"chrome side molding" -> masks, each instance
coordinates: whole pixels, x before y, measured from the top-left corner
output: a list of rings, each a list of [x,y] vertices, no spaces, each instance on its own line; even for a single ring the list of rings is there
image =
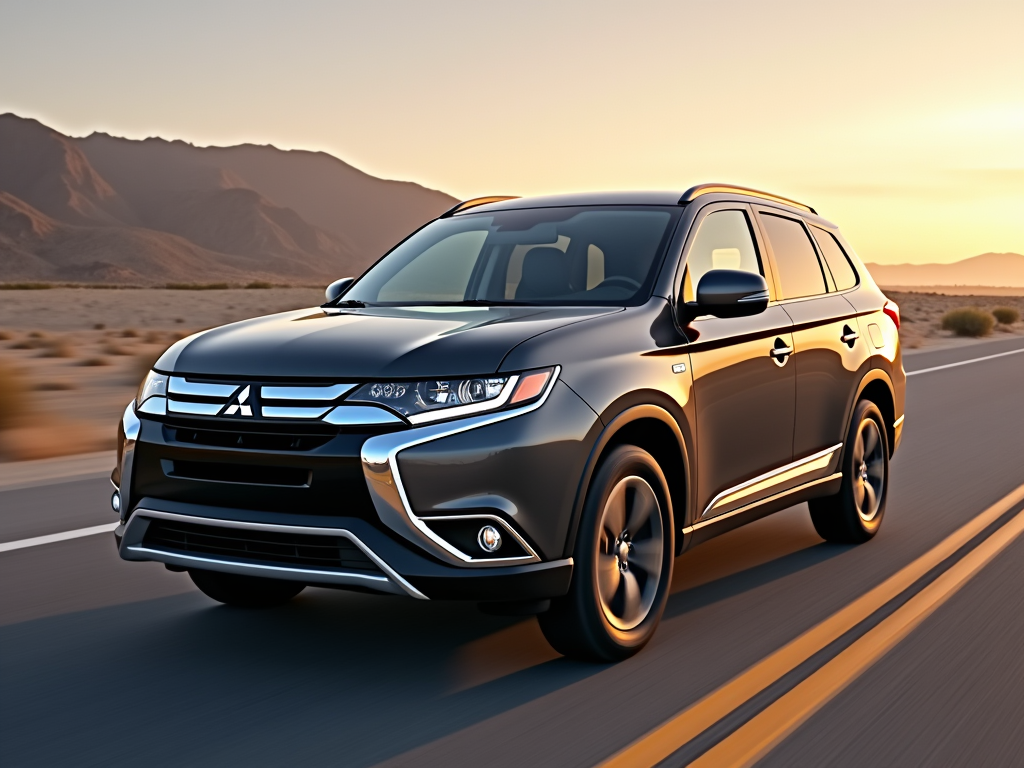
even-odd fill
[[[712,512],[718,508],[769,489],[780,484],[812,472],[822,470],[829,467],[836,452],[842,448],[842,442],[833,446],[783,466],[722,491],[711,500],[700,516],[701,522]]]

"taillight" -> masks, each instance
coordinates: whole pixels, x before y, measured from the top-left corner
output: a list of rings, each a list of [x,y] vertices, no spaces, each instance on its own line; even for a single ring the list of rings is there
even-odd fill
[[[895,303],[891,301],[886,301],[882,311],[892,320],[897,330],[900,328],[900,313],[899,306]]]

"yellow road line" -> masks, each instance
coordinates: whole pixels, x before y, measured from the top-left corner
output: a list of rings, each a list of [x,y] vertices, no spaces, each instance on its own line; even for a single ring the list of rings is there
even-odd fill
[[[951,555],[1024,498],[1024,484],[1016,489],[962,526],[929,551],[853,602],[653,730],[601,764],[601,768],[624,768],[636,766],[652,766],[663,760],[704,731],[868,617],[886,603],[900,594],[930,570]]]
[[[1020,512],[983,542],[906,603],[805,680],[690,764],[692,768],[739,768],[750,766],[766,754],[877,661],[953,595],[1024,531],[1024,512]]]

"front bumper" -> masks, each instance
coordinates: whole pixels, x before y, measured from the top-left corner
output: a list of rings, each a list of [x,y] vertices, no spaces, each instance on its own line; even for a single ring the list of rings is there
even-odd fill
[[[427,598],[488,601],[545,599],[566,594],[573,568],[565,544],[580,475],[600,425],[594,412],[557,379],[544,400],[519,412],[509,411],[416,428],[370,432],[347,429],[320,435],[300,449],[245,448],[265,425],[230,423],[222,419],[136,418],[130,407],[125,416],[123,460],[115,474],[122,500],[122,524],[116,533],[120,555],[127,560],[156,560],[178,568],[197,568]],[[439,532],[459,520],[499,525],[508,542],[498,557],[485,557],[447,541]],[[240,429],[240,448],[199,433]]]
[[[533,564],[482,569],[465,569],[444,565],[410,550],[360,518],[300,516],[183,504],[143,498],[127,523],[114,532],[120,556],[125,560],[156,561],[182,568],[194,568],[293,581],[319,586],[351,588],[409,596],[420,599],[460,599],[488,601],[545,599],[567,593],[573,565],[572,558]],[[169,523],[203,531],[212,536],[237,536],[236,542],[255,532],[283,535],[291,546],[308,536],[319,544],[325,539],[342,539],[353,544],[366,558],[355,567],[296,561],[282,563],[280,556],[273,559],[251,551],[241,556],[207,546],[156,539],[150,535],[158,525]]]

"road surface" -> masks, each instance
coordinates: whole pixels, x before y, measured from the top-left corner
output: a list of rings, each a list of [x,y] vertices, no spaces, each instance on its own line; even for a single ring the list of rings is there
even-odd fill
[[[1024,539],[1006,533],[1021,505],[1000,501],[1024,484],[1024,354],[1001,355],[1024,347],[1013,339],[908,356],[908,407],[903,445],[893,461],[887,518],[878,537],[859,548],[825,544],[815,535],[803,504],[716,539],[681,556],[665,618],[652,643],[637,657],[616,665],[590,665],[561,659],[547,647],[534,620],[485,616],[469,605],[309,589],[284,608],[254,613],[218,606],[194,589],[186,575],[168,572],[159,564],[121,562],[109,533],[0,551],[0,764],[6,766],[225,765],[592,766],[633,745],[624,763],[681,765],[733,752],[732,762],[770,766],[1023,765],[1024,754]],[[94,476],[0,491],[0,542],[14,542],[113,522],[107,479]],[[794,667],[748,693],[691,738],[680,735],[722,687],[829,620],[872,597],[914,563],[928,572]],[[862,650],[893,621],[904,628],[873,657]],[[935,548],[956,534],[970,541],[935,565]],[[941,597],[915,619],[906,613],[935,591]],[[749,746],[756,730],[766,742],[751,758]],[[991,536],[992,555],[978,566],[978,553]],[[660,738],[660,751],[643,751]]]

